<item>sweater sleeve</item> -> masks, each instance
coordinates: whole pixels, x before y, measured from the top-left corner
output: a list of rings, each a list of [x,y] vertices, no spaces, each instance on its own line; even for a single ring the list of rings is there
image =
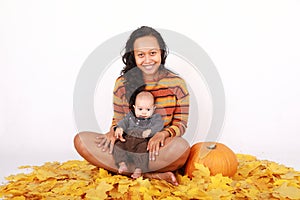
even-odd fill
[[[186,85],[183,79],[180,79],[177,83],[176,89],[174,90],[176,97],[176,106],[173,114],[173,118],[171,124],[163,130],[165,130],[169,132],[171,136],[182,136],[185,132],[187,127],[189,112],[189,93],[187,89]]]
[[[125,109],[126,105],[125,106],[126,102],[124,102],[125,88],[123,83],[123,79],[124,78],[120,77],[115,81],[115,84],[113,92],[113,114],[112,125],[110,126],[114,127],[118,125],[116,124],[123,119],[126,115],[127,112],[128,114],[128,110]]]

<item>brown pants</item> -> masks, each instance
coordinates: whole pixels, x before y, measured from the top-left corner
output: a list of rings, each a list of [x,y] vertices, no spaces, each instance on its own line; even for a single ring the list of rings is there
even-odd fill
[[[128,135],[124,135],[125,142],[121,142],[120,140],[116,141],[113,152],[114,159],[117,166],[119,166],[120,161],[121,162],[125,162],[128,166],[129,163],[131,163],[136,167],[134,168],[139,168],[144,172],[148,171],[149,157],[149,155],[147,151],[148,139],[144,138],[139,138]]]

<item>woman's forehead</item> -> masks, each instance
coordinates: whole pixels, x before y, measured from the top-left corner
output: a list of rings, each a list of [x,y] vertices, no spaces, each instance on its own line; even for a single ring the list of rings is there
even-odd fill
[[[147,51],[155,49],[156,50],[160,49],[159,43],[158,42],[156,38],[151,36],[144,36],[146,37],[137,38],[134,43],[134,50],[143,51],[141,50],[145,51],[145,50]]]
[[[154,47],[145,47],[143,48],[134,48],[134,51],[140,52],[144,52],[155,51],[153,50],[158,51],[161,49]]]

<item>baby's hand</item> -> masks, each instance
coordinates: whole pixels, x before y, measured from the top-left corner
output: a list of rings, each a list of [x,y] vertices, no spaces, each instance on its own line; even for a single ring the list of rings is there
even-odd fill
[[[122,135],[123,135],[123,129],[120,127],[118,127],[117,129],[116,127],[115,134],[116,139],[118,139],[122,141],[123,143],[125,140]]]
[[[142,136],[143,138],[147,138],[151,133],[151,129],[146,129],[148,130],[143,131]]]

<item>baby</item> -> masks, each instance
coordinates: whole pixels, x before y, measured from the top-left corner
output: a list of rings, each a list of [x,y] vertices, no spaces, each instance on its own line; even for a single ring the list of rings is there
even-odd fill
[[[142,91],[137,94],[133,107],[133,111],[129,112],[122,120],[118,122],[117,127],[115,130],[115,135],[118,140],[116,142],[114,148],[113,155],[120,174],[127,171],[128,173],[128,168],[127,164],[130,162],[134,163],[135,168],[131,177],[136,178],[140,177],[142,173],[148,170],[149,155],[147,151],[147,147],[149,139],[156,133],[162,130],[164,126],[164,122],[159,114],[153,114],[155,109],[154,102],[154,97],[150,92]]]

